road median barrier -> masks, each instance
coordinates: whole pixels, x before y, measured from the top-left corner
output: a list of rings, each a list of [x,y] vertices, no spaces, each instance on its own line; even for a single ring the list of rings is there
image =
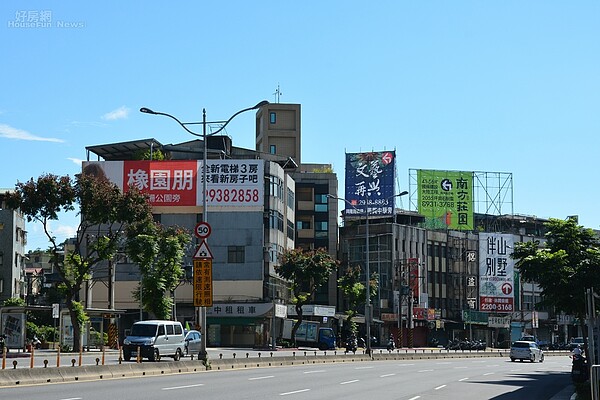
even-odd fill
[[[209,359],[207,365],[201,360],[189,360],[134,363],[128,362],[120,364],[52,367],[44,368],[14,368],[0,369],[0,387],[20,385],[68,382],[92,380],[150,376],[185,373],[196,373],[208,370],[224,370],[303,365],[352,362],[431,359],[476,358],[489,357],[508,357],[508,350],[478,351],[450,351],[446,350],[424,351],[409,349],[398,349],[394,351],[373,352],[372,357],[362,352],[348,353],[341,351],[315,352],[309,351],[297,352],[292,355]],[[546,352],[545,356],[567,356],[569,352]]]

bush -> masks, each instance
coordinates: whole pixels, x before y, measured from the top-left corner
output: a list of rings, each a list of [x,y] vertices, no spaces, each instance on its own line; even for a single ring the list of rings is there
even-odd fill
[[[39,328],[35,323],[28,321],[26,323],[26,339],[29,343],[32,339],[33,341],[34,336],[41,340],[40,335]]]
[[[38,338],[43,342],[58,342],[59,340],[59,334],[58,329],[54,328],[53,326],[49,326],[45,325],[46,326],[41,326],[39,329],[39,334]]]
[[[90,329],[90,341],[89,345],[92,346],[100,346],[107,345],[108,343],[108,335],[105,331],[103,335],[99,332],[93,329]]]
[[[71,346],[67,345],[60,345],[60,351],[64,353],[69,352],[73,351],[72,350]]]

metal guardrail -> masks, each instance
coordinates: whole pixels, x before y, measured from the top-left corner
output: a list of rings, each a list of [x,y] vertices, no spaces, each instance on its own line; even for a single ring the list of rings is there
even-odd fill
[[[120,364],[124,362],[121,354],[113,349],[109,351],[70,353],[36,351],[29,353],[9,353],[7,357],[1,358],[1,369],[68,367],[78,367]],[[225,353],[212,354],[212,360],[263,358],[283,357],[287,356],[296,357],[333,357],[356,356],[367,357],[365,350],[361,349],[355,352],[347,352],[343,349],[329,350],[289,349],[291,350],[281,349],[277,351],[239,349],[239,351],[231,350]],[[441,357],[448,355],[471,355],[508,357],[510,349],[462,350],[452,350],[437,348],[402,348],[393,350],[379,349],[373,349],[372,358],[380,358],[422,356]],[[568,351],[546,351],[545,355],[569,355]],[[192,361],[196,358],[192,356],[187,358]],[[139,359],[133,363],[143,363]]]

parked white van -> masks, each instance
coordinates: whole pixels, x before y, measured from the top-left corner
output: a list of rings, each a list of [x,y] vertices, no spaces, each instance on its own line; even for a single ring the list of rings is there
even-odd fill
[[[132,357],[136,357],[139,348],[141,358],[147,358],[151,361],[159,361],[161,357],[172,357],[175,361],[179,360],[184,351],[185,346],[184,337],[184,331],[181,322],[165,320],[148,320],[134,323],[129,334],[124,340],[123,355],[125,361],[129,361]]]

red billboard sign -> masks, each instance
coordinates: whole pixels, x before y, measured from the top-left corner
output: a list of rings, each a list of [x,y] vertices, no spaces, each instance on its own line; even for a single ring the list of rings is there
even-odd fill
[[[130,187],[134,187],[149,195],[150,203],[156,206],[192,206],[196,205],[197,179],[197,161],[172,161],[168,162],[156,161],[125,161],[123,171],[124,190],[127,191]]]

